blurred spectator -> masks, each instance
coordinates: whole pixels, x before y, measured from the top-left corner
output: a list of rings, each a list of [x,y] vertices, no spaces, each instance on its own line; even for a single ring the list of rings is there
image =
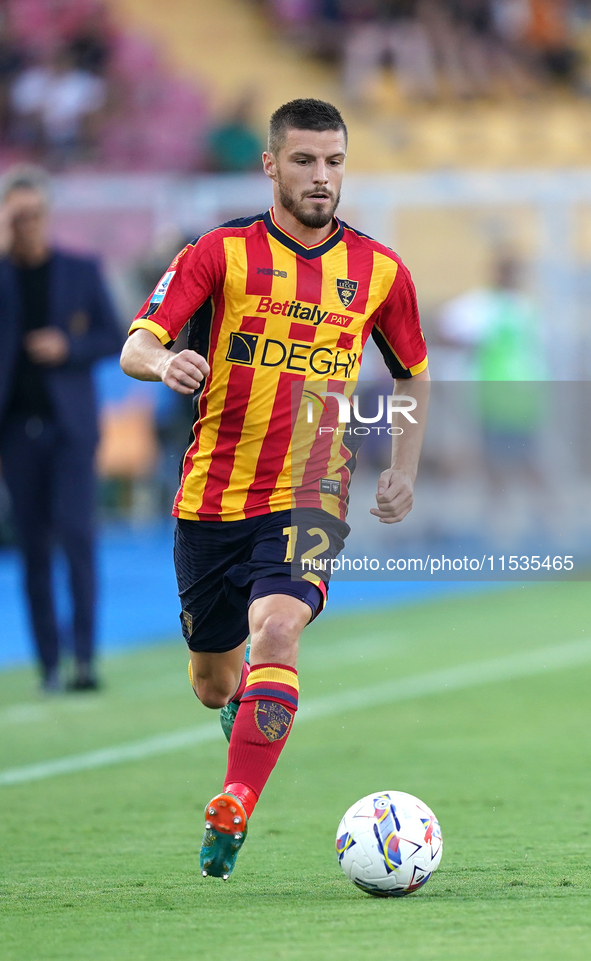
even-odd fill
[[[485,35],[489,34],[491,30],[493,21],[492,14],[492,9],[490,0],[448,0],[449,6],[452,14],[458,22],[467,27],[476,34]]]
[[[539,318],[533,301],[523,290],[523,270],[517,259],[506,251],[496,255],[492,265],[490,285],[465,292],[442,306],[439,318],[439,334],[444,344],[456,349],[463,355],[463,377],[457,368],[456,379],[513,381],[546,379],[545,367]]]
[[[351,101],[363,102],[376,70],[386,63],[393,65],[402,94],[413,101],[430,101],[444,94],[461,99],[487,97],[508,91],[513,95],[528,96],[538,91],[542,80],[576,81],[579,58],[573,38],[573,21],[582,22],[588,18],[591,6],[588,0],[473,0],[267,0],[270,12],[288,37],[303,49],[325,59],[336,54],[342,58],[345,92]]]
[[[545,396],[543,381],[548,377],[544,360],[540,319],[531,298],[522,290],[523,278],[521,265],[515,257],[502,251],[494,260],[490,287],[469,290],[443,306],[440,316],[440,334],[444,342],[464,354],[466,379],[481,381],[474,401],[482,434],[483,453],[488,482],[498,502],[505,498],[510,479],[520,477],[534,501],[540,517],[547,516],[551,506],[536,455],[538,436],[543,424]]]
[[[101,76],[105,76],[112,52],[113,38],[106,8],[99,6],[78,28],[70,38],[67,45],[73,62],[77,69]]]
[[[52,249],[48,239],[48,197],[44,173],[35,168],[20,167],[7,174],[1,191],[0,224],[0,298],[3,306],[1,318],[3,349],[0,355],[0,453],[3,475],[12,498],[14,527],[24,556],[26,591],[43,688],[49,691],[59,689],[60,639],[55,610],[52,583],[52,558],[55,546],[61,547],[68,563],[73,607],[73,636],[75,671],[69,685],[72,690],[96,689],[95,667],[94,455],[98,436],[92,369],[94,361],[119,351],[121,337],[111,302],[94,261]]]
[[[91,162],[111,171],[156,171],[184,173],[203,168],[208,111],[205,95],[195,84],[178,77],[161,62],[159,46],[132,31],[117,29],[111,19],[111,6],[103,0],[0,0],[0,147],[6,148],[0,164],[24,155],[54,169],[67,169],[68,165]]]
[[[492,54],[493,22],[491,6],[489,0],[448,0],[456,43],[455,47],[458,73],[462,87],[456,92],[463,97],[490,96],[493,91],[494,79],[494,68]]]
[[[491,7],[494,33],[498,41],[495,50],[498,71],[509,84],[511,92],[524,96],[539,93],[542,77],[536,57],[527,44],[526,40],[531,21],[531,9],[530,0],[492,0]]]
[[[320,0],[269,0],[269,12],[287,38],[288,39],[307,47],[317,24],[323,20],[323,8],[325,4]],[[339,0],[333,0],[335,4]]]
[[[475,96],[487,95],[490,91],[490,65],[486,43],[488,39],[488,20],[477,16],[478,10],[472,10],[455,0],[446,0],[442,3],[437,0],[424,0],[420,7],[422,20],[430,36],[437,59],[445,93],[459,99],[468,99]],[[479,33],[474,30],[475,21],[480,28]]]
[[[344,47],[344,85],[347,96],[353,101],[363,101],[372,75],[381,64],[385,57],[390,57],[396,70],[401,90],[406,97],[413,100],[431,100],[437,95],[437,77],[434,48],[428,31],[422,21],[418,18],[419,0],[343,0],[343,11],[349,25]]]
[[[570,82],[575,80],[579,59],[577,52],[574,47],[571,29],[571,21],[572,5],[570,0],[528,0],[529,16],[526,33],[526,41],[537,56],[541,69],[552,79]]]
[[[279,28],[290,42],[297,43],[303,52],[321,58],[324,62],[341,61],[346,29],[346,21],[355,15],[355,9],[359,4],[350,0],[269,0],[270,11]]]
[[[583,17],[586,4],[573,4],[570,0],[493,0],[492,9],[496,31],[514,51],[519,49],[524,60],[541,81],[556,80],[576,85],[581,58],[576,48],[574,34],[575,12]]]
[[[513,95],[531,95],[537,88],[537,84],[529,65],[524,58],[522,49],[516,44],[512,46],[498,30],[498,21],[491,0],[447,0],[443,3],[432,0],[422,0],[421,15],[433,41],[446,91],[456,98],[465,100],[477,97],[490,97],[508,87]]]
[[[35,66],[24,71],[12,85],[12,107],[19,120],[16,137],[37,150],[39,155],[54,167],[59,167],[70,161],[83,157],[96,142],[98,113],[105,104],[106,91],[105,80],[85,70],[78,69],[74,63],[71,51],[62,47],[46,66]]]
[[[246,172],[261,169],[263,142],[255,128],[254,115],[255,96],[247,93],[240,101],[225,121],[211,130],[207,139],[207,165],[210,170],[217,172]]]
[[[187,172],[202,167],[208,110],[203,92],[196,86],[170,74],[163,66],[156,46],[133,34],[121,33],[114,45],[109,73],[113,89],[119,92],[117,109],[111,109],[101,133],[101,160],[106,167],[113,170]]]
[[[491,9],[494,26],[496,32],[500,38],[512,45],[522,42],[526,34],[530,21],[530,11],[529,0],[492,0]]]
[[[11,110],[10,103],[11,99],[10,95],[11,87],[16,77],[23,69],[25,62],[25,56],[20,46],[12,35],[7,21],[0,16],[0,139],[4,142],[8,133]]]

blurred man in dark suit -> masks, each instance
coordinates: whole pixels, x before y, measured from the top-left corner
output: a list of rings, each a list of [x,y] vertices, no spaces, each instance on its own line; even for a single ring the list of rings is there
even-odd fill
[[[0,456],[2,471],[12,498],[14,527],[24,556],[26,592],[44,690],[59,690],[60,639],[56,617],[51,574],[53,548],[60,546],[67,560],[73,611],[73,638],[75,671],[67,686],[74,690],[92,690],[98,686],[94,666],[95,642],[95,579],[94,534],[95,483],[93,462],[98,434],[92,363],[119,350],[121,338],[113,307],[95,261],[53,249],[48,236],[49,207],[47,185],[42,171],[24,167],[8,173],[0,190]]]

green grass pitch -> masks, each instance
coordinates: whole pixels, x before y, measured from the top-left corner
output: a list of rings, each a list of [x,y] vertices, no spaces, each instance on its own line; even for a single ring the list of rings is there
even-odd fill
[[[395,609],[324,615],[304,634],[301,662],[301,704],[342,691],[342,712],[297,725],[254,816],[234,874],[228,883],[199,877],[197,858],[205,804],[222,783],[226,752],[223,738],[132,761],[0,788],[0,958],[5,961],[187,961],[198,959],[306,961],[404,958],[414,961],[526,961],[588,960],[591,954],[591,744],[589,733],[591,663],[353,710],[347,708],[347,692],[359,687],[583,639],[590,632],[588,583],[537,585]],[[181,641],[111,657],[104,662],[105,693],[45,699],[34,696],[30,670],[0,673],[0,770],[117,745],[217,720],[192,696],[186,677],[186,656]],[[405,899],[372,900],[348,882],[335,862],[334,839],[340,816],[358,797],[383,788],[404,790],[422,797],[437,813],[445,836],[441,869],[421,891]]]

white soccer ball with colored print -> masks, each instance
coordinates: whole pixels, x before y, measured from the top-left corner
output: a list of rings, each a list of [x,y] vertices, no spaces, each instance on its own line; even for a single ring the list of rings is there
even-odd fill
[[[342,819],[337,832],[336,845],[338,861],[346,876],[363,891],[378,897],[399,897],[414,892],[427,882],[439,865],[442,854],[442,833],[435,814],[419,799],[407,793],[396,791],[382,791],[366,796],[351,806]]]

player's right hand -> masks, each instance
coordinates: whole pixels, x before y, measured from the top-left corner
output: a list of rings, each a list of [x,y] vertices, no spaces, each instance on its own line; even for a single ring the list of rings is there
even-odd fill
[[[204,377],[210,373],[210,368],[205,358],[192,350],[186,349],[176,354],[169,354],[166,359],[161,376],[162,382],[172,389],[182,394],[191,394],[198,388]]]

